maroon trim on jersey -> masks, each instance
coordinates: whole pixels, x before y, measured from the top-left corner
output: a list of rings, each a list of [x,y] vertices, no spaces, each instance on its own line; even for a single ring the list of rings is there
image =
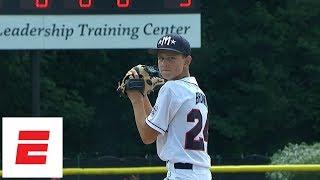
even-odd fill
[[[192,84],[198,86],[198,84],[187,81],[180,79],[178,79],[184,82]]]
[[[151,123],[151,124],[164,132],[165,133],[166,132],[168,131],[166,131],[155,124],[148,119],[146,120]]]

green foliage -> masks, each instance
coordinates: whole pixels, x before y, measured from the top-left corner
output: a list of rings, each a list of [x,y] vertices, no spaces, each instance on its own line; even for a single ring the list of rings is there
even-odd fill
[[[213,130],[215,133],[214,140],[233,148],[227,148],[215,145],[210,148],[222,153],[244,152],[273,152],[284,144],[291,142],[309,141],[319,136],[319,120],[320,105],[319,101],[320,83],[319,61],[320,57],[319,52],[320,26],[318,19],[320,12],[320,5],[314,1],[298,1],[294,3],[283,1],[241,1],[241,3],[230,3],[230,1],[219,0],[215,1],[204,2],[206,11],[203,15],[204,27],[203,32],[204,48],[196,52],[196,59],[201,62],[192,69],[196,74],[208,97]],[[279,138],[272,138],[276,134]]]
[[[320,143],[316,143],[312,145],[308,145],[305,143],[299,144],[301,145],[296,144],[292,144],[290,143],[282,150],[278,150],[278,152],[274,153],[272,157],[271,158],[271,164],[320,164]],[[267,175],[268,179],[275,180],[273,179],[279,180],[277,179],[286,180],[315,180],[320,178],[320,173],[304,173],[284,172],[274,172],[270,173],[265,174]]]
[[[16,116],[14,117],[21,116],[31,116],[31,75],[30,71],[31,67],[31,62],[27,60],[29,56],[24,51],[20,52],[15,51],[11,52],[4,52],[0,53],[0,109],[0,113],[3,117]]]
[[[93,120],[94,111],[93,107],[88,106],[84,101],[84,100],[79,94],[77,90],[61,88],[57,87],[55,83],[51,80],[47,78],[42,78],[41,85],[41,116],[58,117],[64,117],[64,144],[72,144],[72,146],[65,146],[65,149],[68,153],[69,151],[76,152],[82,152],[88,149],[86,144],[89,142],[87,135],[88,130],[90,122]]]

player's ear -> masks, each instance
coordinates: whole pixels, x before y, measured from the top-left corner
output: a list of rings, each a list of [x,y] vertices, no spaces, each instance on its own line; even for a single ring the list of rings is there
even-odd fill
[[[185,64],[183,64],[187,67],[191,64],[192,58],[189,54],[188,56],[186,56],[185,60]]]

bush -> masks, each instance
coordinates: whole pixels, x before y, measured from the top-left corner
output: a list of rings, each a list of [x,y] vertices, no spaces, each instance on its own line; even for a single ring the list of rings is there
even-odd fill
[[[320,143],[316,143],[312,145],[308,145],[305,143],[299,144],[301,145],[296,144],[292,144],[290,143],[282,150],[280,150],[274,154],[271,158],[271,164],[320,164]],[[271,180],[316,180],[320,179],[320,173],[289,172],[274,172],[270,173],[266,173],[267,178]]]

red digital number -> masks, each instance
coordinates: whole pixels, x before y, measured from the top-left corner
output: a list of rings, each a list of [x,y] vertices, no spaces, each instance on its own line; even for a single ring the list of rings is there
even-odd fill
[[[49,0],[35,0],[35,6],[38,8],[48,8]]]
[[[124,0],[126,2],[122,2],[123,0],[117,0],[117,6],[120,8],[128,8],[130,4],[130,0]]]
[[[186,2],[182,2],[178,5],[181,7],[185,7],[183,8],[187,7],[190,7],[192,3],[192,0],[186,0]]]
[[[78,0],[79,6],[82,8],[90,8],[92,5],[92,0]]]

